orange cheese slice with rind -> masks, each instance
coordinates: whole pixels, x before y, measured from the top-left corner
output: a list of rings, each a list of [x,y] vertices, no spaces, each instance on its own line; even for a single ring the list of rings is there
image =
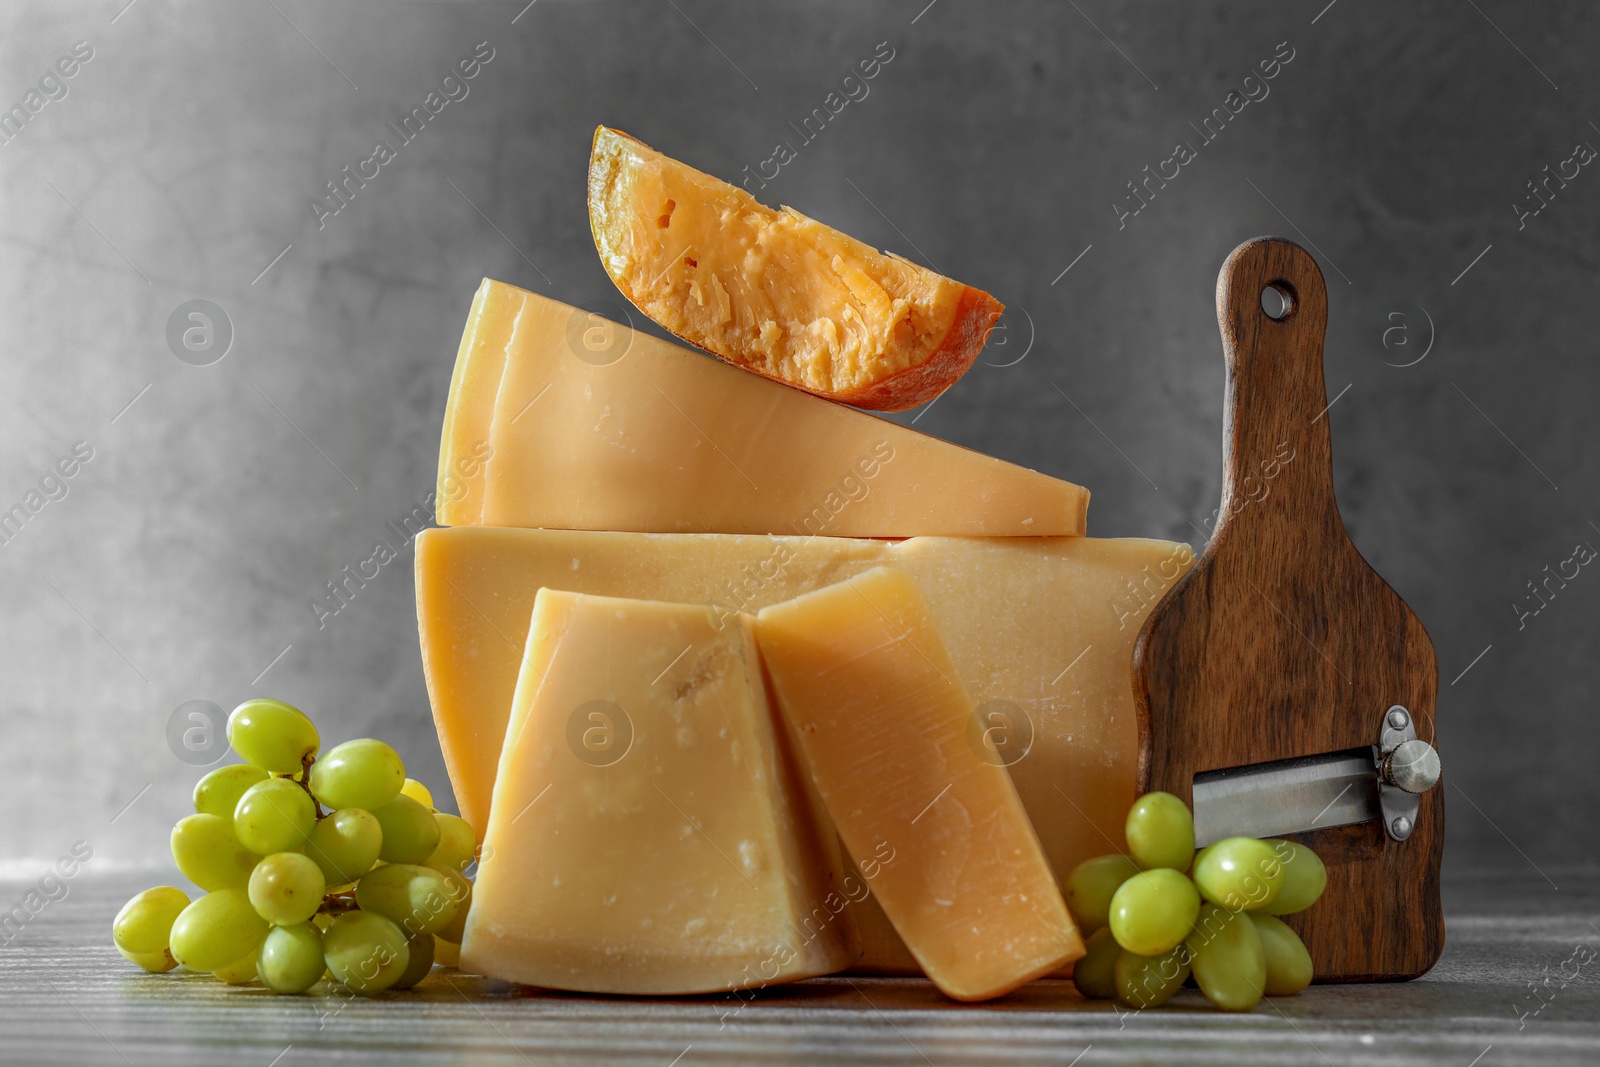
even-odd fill
[[[663,155],[623,132],[600,126],[593,142],[588,185],[591,228],[603,265],[624,296],[670,332],[736,366],[828,398],[869,410],[900,411],[932,401],[971,367],[1004,308],[991,295],[864,243],[789,208],[768,208],[744,190]]]

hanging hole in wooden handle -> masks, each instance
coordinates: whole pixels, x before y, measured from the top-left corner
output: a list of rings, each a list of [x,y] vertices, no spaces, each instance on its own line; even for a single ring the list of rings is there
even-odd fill
[[[1294,312],[1296,304],[1295,292],[1293,286],[1285,280],[1277,280],[1267,284],[1261,291],[1260,301],[1263,312],[1272,320],[1281,322],[1289,318]]]

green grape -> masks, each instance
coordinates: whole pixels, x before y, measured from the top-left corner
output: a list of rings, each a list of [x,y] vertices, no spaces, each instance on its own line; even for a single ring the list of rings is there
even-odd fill
[[[1117,957],[1113,973],[1117,1000],[1127,1006],[1141,1009],[1157,1007],[1171,998],[1183,985],[1191,973],[1191,964],[1186,946],[1181,944],[1161,956],[1145,956],[1122,950]]]
[[[298,924],[274,927],[268,934],[261,948],[258,969],[260,980],[277,993],[298,994],[308,989],[322,977],[325,969],[321,931],[309,921]]]
[[[426,863],[458,872],[464,871],[471,863],[475,855],[476,843],[475,834],[470,825],[457,816],[435,812],[434,817],[440,828],[440,839],[438,845],[427,858]]]
[[[459,969],[459,961],[460,948],[458,944],[450,942],[436,934],[434,940],[434,962],[440,966],[448,968]]]
[[[1139,866],[1131,859],[1118,853],[1096,857],[1079,863],[1068,875],[1065,887],[1066,902],[1082,933],[1086,935],[1106,926],[1112,897],[1121,884],[1139,871]]]
[[[1271,905],[1283,882],[1285,868],[1273,847],[1264,841],[1246,837],[1231,837],[1208,846],[1202,859],[1195,864],[1194,882],[1206,900],[1226,906],[1231,911],[1256,910]]]
[[[1130,810],[1126,820],[1125,832],[1131,855],[1144,869],[1169,868],[1182,872],[1188,869],[1194,857],[1194,832],[1192,816],[1187,806],[1175,795],[1164,792],[1151,792],[1139,798]]]
[[[1086,953],[1074,964],[1073,981],[1080,994],[1089,999],[1109,999],[1115,995],[1114,967],[1122,950],[1108,928],[1102,928],[1088,938],[1085,945]]]
[[[438,845],[441,835],[441,828],[433,813],[410,798],[396,795],[391,801],[372,811],[382,829],[382,841],[379,858],[388,863],[417,863],[427,858]]]
[[[362,911],[350,911],[336,917],[323,934],[323,949],[328,969],[335,979],[357,993],[372,995],[390,988],[407,970],[409,955],[406,938],[398,926],[384,916]]]
[[[257,864],[249,879],[248,894],[252,904],[263,919],[281,926],[301,924],[310,920],[322,903],[326,887],[321,868],[310,858],[300,853],[284,852],[267,856]]]
[[[213,972],[239,961],[259,947],[271,926],[255,912],[244,889],[230,888],[212,892],[194,901],[178,915],[171,928],[170,945],[172,953],[179,963],[195,971]]]
[[[176,824],[170,836],[170,846],[174,861],[183,875],[203,890],[210,891],[244,887],[258,858],[237,838],[232,819],[210,814],[196,814],[185,817]]]
[[[258,977],[260,951],[259,947],[233,963],[212,971],[214,977],[229,985],[243,985],[253,983]]]
[[[328,808],[357,808],[375,810],[399,796],[406,780],[402,760],[392,747],[380,741],[368,738],[345,742],[328,751],[312,768],[310,782],[312,793]]]
[[[465,926],[470,910],[472,895],[472,884],[459,873],[436,867],[447,878],[452,899],[457,903],[454,918],[435,931],[436,936],[445,941],[459,945],[464,937]]]
[[[1271,996],[1294,995],[1305,989],[1313,979],[1313,965],[1308,952],[1298,935],[1282,921],[1270,915],[1248,913],[1262,945],[1265,959],[1265,975],[1264,992]]]
[[[1318,900],[1326,888],[1327,874],[1325,866],[1313,850],[1301,844],[1280,840],[1269,840],[1264,843],[1273,847],[1282,864],[1283,878],[1281,886],[1272,901],[1260,910],[1269,915],[1283,915],[1305,910]]]
[[[407,938],[408,961],[407,967],[390,988],[395,989],[409,989],[416,985],[430,973],[435,959],[435,941],[432,935],[422,934]]]
[[[1109,927],[1122,948],[1140,955],[1162,956],[1183,941],[1189,933],[1200,906],[1200,899],[1193,883],[1183,873],[1167,868],[1155,868],[1132,876],[1118,888],[1112,899],[1109,916]]]
[[[382,843],[382,830],[376,818],[364,809],[347,808],[338,810],[318,821],[308,838],[304,852],[321,868],[328,888],[351,883],[371,869],[378,858]]]
[[[410,936],[436,933],[454,919],[459,909],[459,896],[446,875],[429,867],[407,864],[390,864],[365,874],[356,885],[356,900],[362,910],[392,919]]]
[[[118,952],[131,962],[145,970],[152,973],[164,973],[173,969],[178,966],[177,960],[172,956],[170,949],[166,948],[151,953],[137,953],[131,952],[118,946]]]
[[[315,726],[303,712],[284,702],[267,699],[253,699],[240,704],[229,716],[227,734],[230,745],[247,762],[277,774],[295,774],[301,772],[306,757],[314,757],[318,751],[320,740]]]
[[[422,805],[431,809],[435,808],[430,790],[422,783],[414,779],[406,778],[401,788],[400,793],[412,798]]]
[[[175,919],[190,903],[188,896],[180,889],[168,885],[145,890],[132,898],[120,909],[113,922],[113,940],[117,948],[136,963],[141,961],[135,957],[164,956],[169,945],[171,928]]]
[[[1255,1006],[1263,994],[1266,975],[1266,961],[1262,942],[1251,917],[1241,912],[1232,912],[1216,903],[1207,903],[1202,908],[1187,943],[1191,954],[1193,975],[1200,988],[1217,1007],[1232,1011],[1245,1011]]]
[[[300,785],[286,778],[273,778],[250,787],[241,797],[234,813],[234,831],[243,845],[259,855],[302,850],[317,820],[315,805],[310,797]]]
[[[247,789],[258,782],[267,780],[271,775],[266,769],[246,763],[229,765],[215,769],[202,777],[195,787],[193,798],[196,811],[231,819],[239,799]]]

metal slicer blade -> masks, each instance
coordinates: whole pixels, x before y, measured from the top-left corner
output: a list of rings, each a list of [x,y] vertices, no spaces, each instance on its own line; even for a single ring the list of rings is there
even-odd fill
[[[1195,774],[1192,791],[1196,846],[1202,847],[1231,836],[1268,837],[1365,822],[1380,818],[1375,751],[1370,745],[1338,752],[1276,761]]]

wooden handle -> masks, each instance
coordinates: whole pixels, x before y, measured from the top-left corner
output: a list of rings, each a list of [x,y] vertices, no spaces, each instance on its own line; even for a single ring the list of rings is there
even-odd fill
[[[1227,368],[1223,501],[1216,530],[1193,567],[1151,612],[1134,650],[1134,690],[1141,731],[1140,790],[1166,790],[1190,802],[1195,773],[1375,745],[1385,710],[1396,703],[1409,709],[1423,738],[1436,744],[1437,669],[1433,646],[1419,620],[1350,543],[1335,502],[1322,349],[1327,312],[1323,277],[1308,252],[1281,238],[1255,238],[1230,254],[1219,277],[1217,300]],[[1293,835],[1316,850],[1329,868],[1328,891],[1314,908],[1287,919],[1305,941],[1320,981],[1392,979],[1420,975],[1439,957],[1444,941],[1438,877],[1443,839],[1443,785],[1422,796],[1415,830],[1406,842],[1391,841],[1377,822]],[[1289,314],[1274,320],[1261,306],[1263,288],[1280,287],[1291,300]]]
[[[1299,245],[1263,236],[1240,245],[1224,262],[1217,283],[1217,308],[1226,364],[1224,475],[1218,533],[1229,522],[1265,523],[1275,528],[1310,525],[1316,532],[1344,536],[1334,499],[1322,349],[1327,317],[1325,280],[1313,259]],[[1263,307],[1263,292],[1270,288],[1286,302],[1284,315],[1274,320]],[[1260,507],[1275,496],[1271,507]]]

